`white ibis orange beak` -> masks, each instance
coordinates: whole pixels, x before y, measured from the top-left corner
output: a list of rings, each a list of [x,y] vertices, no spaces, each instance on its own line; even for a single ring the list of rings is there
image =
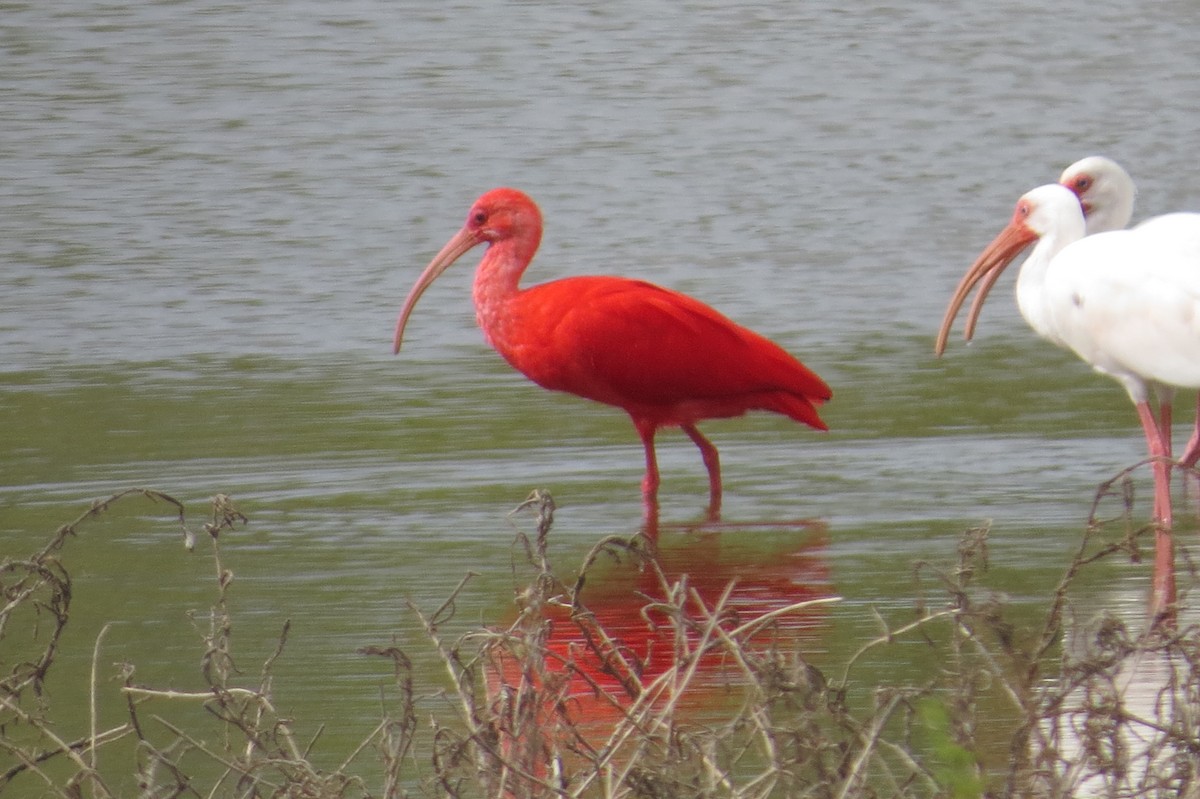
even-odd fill
[[[1021,221],[1014,219],[988,246],[970,268],[959,283],[945,313],[935,346],[935,355],[940,357],[945,349],[951,326],[961,306],[972,289],[978,284],[979,289],[969,311],[964,332],[964,339],[970,341],[985,299],[1004,269],[1025,249],[1039,237]]]
[[[423,271],[410,291],[399,314],[393,337],[393,354],[398,353],[401,347],[403,333],[409,317],[417,302],[424,292],[440,274],[464,254],[483,240],[479,233],[464,227],[449,240]]]

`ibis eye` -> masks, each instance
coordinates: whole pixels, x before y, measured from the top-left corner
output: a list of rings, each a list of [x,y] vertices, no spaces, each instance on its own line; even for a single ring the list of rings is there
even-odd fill
[[[1086,191],[1092,184],[1092,179],[1088,176],[1078,176],[1074,182],[1074,188],[1079,192]]]
[[[473,214],[472,219],[473,225],[482,226],[487,220],[487,212],[480,210]]]

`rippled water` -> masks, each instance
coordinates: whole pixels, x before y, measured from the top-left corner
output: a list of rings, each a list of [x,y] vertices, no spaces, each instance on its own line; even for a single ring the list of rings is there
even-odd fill
[[[723,455],[730,537],[776,534],[751,525],[819,519],[829,592],[842,596],[813,649],[844,652],[875,631],[867,608],[907,608],[913,559],[949,559],[960,531],[990,518],[996,578],[1016,598],[1044,596],[1077,539],[1098,483],[1142,457],[1141,435],[1122,391],[1027,330],[1006,291],[996,292],[975,345],[932,358],[933,335],[954,283],[1023,193],[1083,155],[1100,151],[1123,161],[1139,182],[1139,216],[1200,206],[1191,149],[1199,97],[1191,35],[1200,21],[1196,4],[993,3],[884,5],[612,2],[596,8],[519,3],[5,3],[0,160],[0,551],[26,553],[93,499],[129,485],[153,485],[186,500],[198,518],[212,493],[230,493],[252,522],[225,543],[254,640],[268,642],[284,616],[291,616],[296,715],[326,716],[323,703],[360,710],[362,723],[339,710],[330,735],[354,738],[372,727],[377,672],[350,653],[396,633],[420,648],[402,600],[436,605],[468,569],[484,573],[471,590],[477,620],[511,596],[511,510],[535,487],[550,488],[560,506],[555,533],[566,570],[603,534],[634,532],[640,521],[641,448],[624,414],[532,387],[484,346],[469,308],[470,256],[424,297],[399,358],[388,353],[395,311],[419,270],[458,227],[474,197],[496,184],[516,185],[536,197],[546,217],[546,236],[526,282],[582,273],[632,274],[691,293],[792,350],[834,387],[826,435],[765,415],[705,425]],[[90,651],[90,622],[118,621],[110,646],[178,685],[194,680],[195,635],[182,614],[211,602],[209,563],[178,548],[170,520],[150,521],[140,507],[101,525],[67,549],[80,577],[81,647]],[[678,433],[661,437],[663,520],[678,525],[701,517],[706,480],[695,449]],[[1106,604],[1138,608],[1148,570],[1133,564],[1093,588]]]

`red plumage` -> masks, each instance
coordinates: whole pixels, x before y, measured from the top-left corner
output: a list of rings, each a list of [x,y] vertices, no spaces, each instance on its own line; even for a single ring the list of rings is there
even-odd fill
[[[489,342],[512,366],[543,387],[563,391],[624,409],[632,418],[645,447],[647,467],[643,490],[648,507],[655,502],[658,478],[652,437],[660,426],[681,426],[700,448],[710,475],[710,516],[719,513],[721,488],[717,450],[694,427],[702,419],[735,417],[753,409],[777,412],[821,430],[827,429],[815,408],[831,397],[831,390],[817,375],[777,345],[691,297],[643,281],[614,277],[568,277],[521,290],[517,284],[541,240],[541,214],[532,199],[513,189],[495,189],[478,198],[464,227],[436,256],[413,287],[397,322],[394,345],[398,352],[406,321],[421,294],[448,265],[481,241],[490,245],[477,271],[473,292],[478,320]]]

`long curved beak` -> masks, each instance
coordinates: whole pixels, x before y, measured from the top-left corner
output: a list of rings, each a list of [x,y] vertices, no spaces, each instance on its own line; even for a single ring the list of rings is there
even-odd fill
[[[436,279],[444,271],[460,257],[483,240],[476,232],[464,227],[448,241],[420,275],[407,297],[401,310],[395,328],[393,340],[393,354],[398,353],[401,347],[403,333],[409,317],[418,301],[424,292]]]
[[[944,352],[951,327],[960,308],[973,288],[978,284],[979,290],[969,310],[963,338],[970,342],[986,297],[1005,268],[1038,237],[1024,225],[1014,222],[1005,228],[980,255],[959,283],[945,313],[935,344],[935,355],[940,357]]]

